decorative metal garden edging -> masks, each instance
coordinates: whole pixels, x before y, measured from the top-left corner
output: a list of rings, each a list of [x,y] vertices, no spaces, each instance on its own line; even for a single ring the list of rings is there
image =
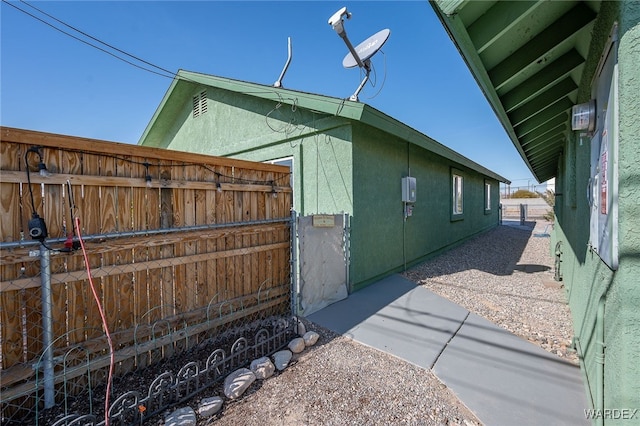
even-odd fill
[[[167,371],[157,376],[144,394],[138,391],[128,391],[114,400],[109,409],[109,425],[134,425],[139,424],[168,408],[188,400],[204,390],[223,380],[228,374],[246,365],[254,359],[270,355],[287,345],[295,333],[297,322],[295,318],[271,317],[252,324],[248,328],[258,329],[253,338],[253,344],[245,337],[236,338],[228,353],[219,348],[212,351],[203,366],[195,361],[188,362],[175,373]],[[96,414],[66,414],[65,416],[55,421],[52,426],[104,426],[105,420]],[[235,330],[236,334],[242,330]]]

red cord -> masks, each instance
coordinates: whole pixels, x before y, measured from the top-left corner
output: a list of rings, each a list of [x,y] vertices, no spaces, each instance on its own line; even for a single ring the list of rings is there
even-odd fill
[[[109,330],[106,318],[102,304],[99,298],[94,285],[91,274],[90,265],[87,255],[85,246],[81,235],[79,218],[75,217],[75,221],[76,231],[82,250],[85,262],[88,278],[93,295],[98,307],[109,346],[110,356],[110,364],[105,399],[105,426],[109,426],[109,400],[112,383],[115,360],[115,353],[111,336]]]

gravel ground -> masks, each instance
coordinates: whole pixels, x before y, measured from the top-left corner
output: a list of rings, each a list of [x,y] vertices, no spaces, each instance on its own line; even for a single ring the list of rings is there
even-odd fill
[[[537,221],[533,232],[510,226],[500,226],[440,256],[405,272],[407,278],[489,320],[517,335],[577,365],[578,361],[576,353],[570,348],[573,334],[572,321],[564,289],[554,280],[553,261],[549,245],[549,238],[534,236],[551,230],[551,223],[544,221]]]
[[[321,336],[317,345],[294,357],[290,367],[268,380],[256,382],[239,400],[225,403],[223,410],[214,418],[200,421],[199,425],[236,425],[240,424],[287,425],[470,425],[481,424],[456,396],[429,371],[334,333],[304,320],[308,330],[317,331]],[[553,279],[553,259],[550,255],[549,238],[534,236],[550,229],[549,222],[538,221],[533,232],[509,226],[500,226],[408,271],[404,275],[409,279],[565,359],[577,364],[577,358],[569,349],[572,333],[570,313],[565,301],[565,291]]]

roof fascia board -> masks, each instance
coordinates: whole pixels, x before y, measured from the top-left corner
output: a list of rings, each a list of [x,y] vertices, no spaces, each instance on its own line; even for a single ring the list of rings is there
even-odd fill
[[[443,157],[451,160],[471,169],[504,183],[511,184],[509,180],[495,173],[431,138],[399,121],[367,105],[366,105],[360,121],[365,124],[371,126],[414,144]]]
[[[446,31],[465,62],[475,80],[491,106],[517,151],[533,175],[538,178],[535,171],[529,162],[520,144],[513,128],[493,86],[486,70],[472,42],[464,25],[456,15],[447,16],[439,6],[444,0],[428,0]]]
[[[268,86],[247,82],[202,74],[181,70],[178,75],[201,84],[235,92],[294,106],[299,106],[307,109],[329,114],[357,120],[360,118],[364,104],[357,102],[315,94]]]
[[[251,96],[283,103],[331,115],[361,122],[399,137],[433,152],[502,182],[510,183],[507,179],[489,170],[401,122],[363,103],[320,95],[267,86],[203,74],[180,70],[163,99],[152,120],[143,134],[141,141],[148,135],[158,117],[170,98],[172,93],[181,82],[200,84]]]
[[[150,120],[138,141],[138,145],[141,145],[143,141],[147,138],[151,130],[154,126],[169,99],[171,94],[174,90],[179,81],[178,75],[176,74],[157,108],[152,116],[151,120]]]
[[[440,0],[441,7],[444,13],[448,15],[451,15],[457,12],[458,9],[466,3],[467,3],[467,0]]]

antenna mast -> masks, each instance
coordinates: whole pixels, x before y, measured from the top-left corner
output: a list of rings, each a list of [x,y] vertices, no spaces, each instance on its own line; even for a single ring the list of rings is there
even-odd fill
[[[277,88],[283,87],[282,86],[282,80],[290,64],[292,57],[292,52],[291,37],[288,37],[288,58],[280,75],[278,79],[274,84],[273,86]]]

